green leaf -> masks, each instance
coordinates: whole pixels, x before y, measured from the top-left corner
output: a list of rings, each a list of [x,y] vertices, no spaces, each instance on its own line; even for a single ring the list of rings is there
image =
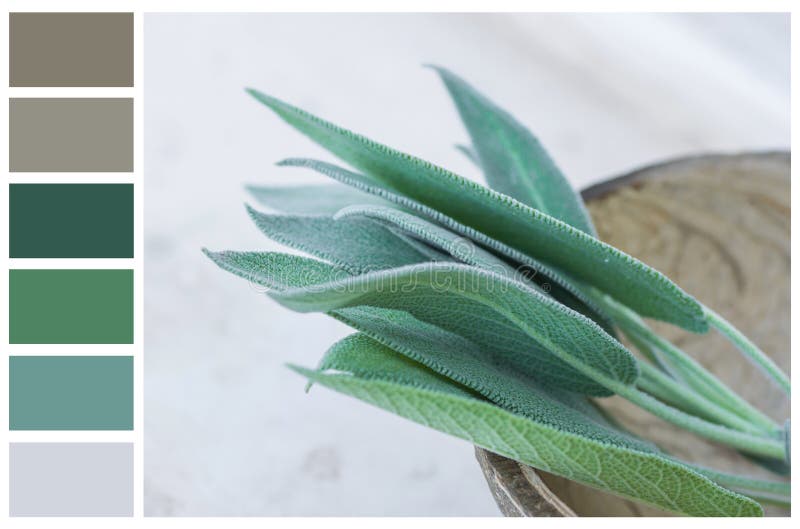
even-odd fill
[[[394,208],[382,206],[362,206],[358,205],[344,208],[334,215],[334,219],[338,220],[353,219],[372,219],[397,228],[435,247],[448,253],[462,262],[489,270],[510,277],[516,277],[515,270],[505,262],[475,244],[469,238],[461,237],[447,229],[412,214],[401,211]]]
[[[407,312],[375,307],[355,307],[332,311],[331,315],[359,331],[373,340],[445,377],[462,385],[509,411],[550,424],[567,424],[571,431],[603,441],[653,451],[655,447],[612,425],[583,396],[575,393],[580,383],[575,376],[573,383],[554,384],[552,378],[541,375],[552,368],[532,363],[524,354],[499,354],[496,349],[482,347],[463,337],[417,319]],[[395,368],[379,367],[384,371],[395,372]]]
[[[445,251],[462,262],[514,278],[541,292],[548,294],[561,303],[589,318],[600,326],[608,333],[616,338],[616,334],[608,318],[598,312],[595,308],[568,291],[556,285],[549,284],[546,292],[536,283],[528,279],[527,270],[522,266],[516,269],[474,243],[469,239],[410,213],[384,206],[348,206],[337,213],[334,218],[339,219],[355,217],[363,217],[375,219],[396,227],[424,241],[430,245]],[[539,278],[542,282],[547,283],[546,278]],[[433,260],[444,260],[440,258]]]
[[[255,285],[272,290],[281,290],[289,288],[302,288],[311,283],[318,282],[324,284],[353,276],[343,269],[323,262],[301,256],[275,252],[243,252],[229,251],[213,252],[203,248],[203,253],[222,269],[240,277]]]
[[[482,168],[480,159],[478,154],[475,149],[468,145],[456,144],[454,147],[479,168]]]
[[[472,228],[597,287],[643,315],[669,322],[695,332],[707,332],[708,323],[700,304],[662,274],[626,254],[559,220],[507,196],[470,181],[430,163],[394,150],[334,125],[272,97],[253,90],[247,92],[274,111],[287,122],[319,144],[364,173],[373,184],[417,201]]]
[[[461,386],[451,383],[420,366],[391,360],[393,351],[379,344],[356,337],[340,342],[336,357],[323,362],[325,366],[345,373],[331,374],[293,366],[289,366],[310,381],[354,397],[436,430],[453,435],[494,452],[546,471],[635,500],[674,512],[695,516],[760,516],[764,513],[757,503],[741,495],[723,488],[685,466],[650,452],[616,444],[608,439],[592,438],[573,430],[594,428],[590,423],[580,426],[558,417],[551,423],[519,416],[478,398],[469,396]]]
[[[261,213],[248,206],[247,210],[256,225],[267,237],[290,247],[307,253],[332,263],[354,274],[428,261],[428,257],[420,252],[406,241],[378,223],[362,218],[349,218],[337,220],[327,216],[311,216],[268,214]]]
[[[440,76],[451,96],[469,133],[478,162],[490,187],[527,205],[550,215],[584,232],[596,237],[596,231],[582,201],[535,136],[507,112],[501,109],[459,77],[444,68],[433,66]]]
[[[388,203],[377,197],[340,184],[324,184],[322,185],[275,186],[250,185],[245,187],[258,203],[275,211],[293,214],[310,215],[326,215],[331,216],[344,207],[357,204],[384,205]]]
[[[532,270],[538,284],[547,286],[552,296],[569,307],[591,318],[608,332],[613,335],[609,319],[598,306],[583,290],[575,279],[560,271],[452,219],[435,210],[406,197],[391,192],[371,184],[364,176],[328,163],[306,159],[289,159],[278,163],[282,166],[302,167],[314,170],[335,180],[364,192],[372,194],[403,209],[421,214],[441,225]]]
[[[526,352],[532,355],[550,354],[606,389],[605,394],[615,385],[632,386],[638,375],[638,363],[627,350],[592,321],[521,283],[479,268],[455,263],[426,263],[327,281],[317,278],[336,275],[331,271],[324,275],[318,272],[321,263],[309,260],[309,271],[305,271],[302,260],[295,260],[292,268],[285,267],[285,256],[275,255],[280,264],[275,268],[270,265],[271,254],[256,254],[226,252],[218,254],[209,253],[209,257],[225,269],[257,282],[262,277],[264,285],[275,289],[268,294],[283,305],[300,312],[323,312],[364,305],[407,311],[415,317],[459,335],[487,348],[507,348],[510,353]],[[543,355],[544,360],[532,363],[534,368],[547,366],[547,356]],[[282,289],[278,286],[282,280],[287,286]],[[546,373],[546,377],[558,378],[552,373]],[[292,277],[280,277],[288,273]]]
[[[462,262],[483,268],[521,281],[534,288],[550,295],[555,299],[570,308],[592,319],[611,335],[616,337],[609,320],[592,307],[570,292],[551,284],[548,292],[544,292],[539,285],[527,278],[527,270],[521,266],[516,269],[474,243],[469,239],[410,213],[383,206],[350,206],[337,213],[334,218],[338,219],[361,216],[378,220],[400,229],[432,245],[445,251]]]
[[[416,298],[410,290],[401,296],[383,302],[400,310],[407,310],[419,319],[465,338],[492,352],[495,358],[506,358],[529,376],[582,393],[597,396],[610,396],[612,392],[553,355],[527,334],[494,310],[479,302],[467,299],[462,296],[442,291],[434,293],[436,299]],[[252,252],[206,252],[221,268],[247,279],[252,283],[274,290],[293,288],[306,288],[317,291],[327,282],[352,277],[347,273],[329,265],[327,271],[320,270],[320,262],[295,256]],[[390,296],[398,291],[399,285],[388,282],[384,285]],[[362,323],[351,318],[347,323],[365,331],[366,327],[356,325]],[[340,310],[330,314],[341,319],[344,313]]]
[[[356,333],[345,337],[337,342],[328,349],[318,365],[318,371],[337,371],[348,372],[365,379],[384,379],[411,386],[422,387],[463,396],[472,397],[476,395],[473,391],[454,383],[453,381],[394,351],[362,333]]]

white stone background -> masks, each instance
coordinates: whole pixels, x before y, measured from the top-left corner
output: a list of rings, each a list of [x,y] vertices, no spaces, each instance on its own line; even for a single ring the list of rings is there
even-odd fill
[[[145,510],[148,515],[498,515],[474,458],[471,446],[319,387],[305,395],[302,380],[282,366],[288,361],[312,367],[327,347],[349,329],[323,316],[292,314],[203,258],[199,249],[277,249],[252,226],[242,207],[244,182],[311,182],[319,179],[300,170],[275,168],[272,163],[287,156],[330,157],[243,93],[243,86],[256,87],[373,138],[477,179],[477,171],[451,147],[467,137],[439,80],[420,64],[438,62],[465,77],[533,128],[577,188],[665,158],[712,151],[789,148],[789,18],[782,15],[579,15],[543,14],[442,15],[148,14],[145,18]]]

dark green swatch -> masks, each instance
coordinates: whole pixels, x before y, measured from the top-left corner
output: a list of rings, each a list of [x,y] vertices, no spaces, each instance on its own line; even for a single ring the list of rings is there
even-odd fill
[[[66,87],[70,86],[93,87],[133,87],[134,39],[134,24],[133,13],[22,12],[9,14],[9,79],[11,87],[26,86]]]
[[[133,358],[129,356],[10,356],[9,361],[9,430],[133,430]]]
[[[9,195],[9,254],[13,258],[133,258],[133,184],[11,184]]]
[[[11,344],[133,344],[133,270],[45,270],[9,270],[9,339]]]

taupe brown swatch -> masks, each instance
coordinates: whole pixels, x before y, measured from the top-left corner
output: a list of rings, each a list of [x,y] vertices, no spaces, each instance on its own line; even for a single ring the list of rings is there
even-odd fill
[[[24,86],[61,87],[76,86],[89,87],[100,86],[104,87],[133,86],[133,13],[10,13],[9,26],[9,80],[12,87]]]
[[[129,172],[133,170],[133,100],[129,98],[110,98],[106,99],[86,98],[59,99],[41,98],[11,98],[9,104],[9,170],[13,172]]]

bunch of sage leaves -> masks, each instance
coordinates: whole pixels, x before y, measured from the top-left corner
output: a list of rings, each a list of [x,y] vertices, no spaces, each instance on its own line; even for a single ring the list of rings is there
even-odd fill
[[[273,214],[246,207],[254,222],[267,237],[314,257],[274,252],[205,252],[221,267],[265,288],[271,298],[292,310],[324,312],[358,331],[330,347],[316,369],[289,366],[309,380],[523,463],[631,499],[684,515],[757,516],[764,513],[759,502],[789,503],[789,484],[716,471],[681,461],[625,430],[594,401],[615,394],[668,422],[788,472],[788,422],[781,426],[743,399],[683,351],[651,330],[643,317],[661,320],[698,334],[716,328],[789,395],[789,378],[744,335],[661,273],[599,239],[584,204],[537,139],[523,125],[453,73],[436,67],[470,135],[471,145],[458,147],[483,170],[488,188],[428,162],[397,151],[332,124],[256,90],[247,91],[284,120],[356,170],[310,159],[288,159],[278,165],[312,169],[339,182],[333,185],[251,186],[248,191]],[[619,341],[620,332],[639,350],[636,356]]]

